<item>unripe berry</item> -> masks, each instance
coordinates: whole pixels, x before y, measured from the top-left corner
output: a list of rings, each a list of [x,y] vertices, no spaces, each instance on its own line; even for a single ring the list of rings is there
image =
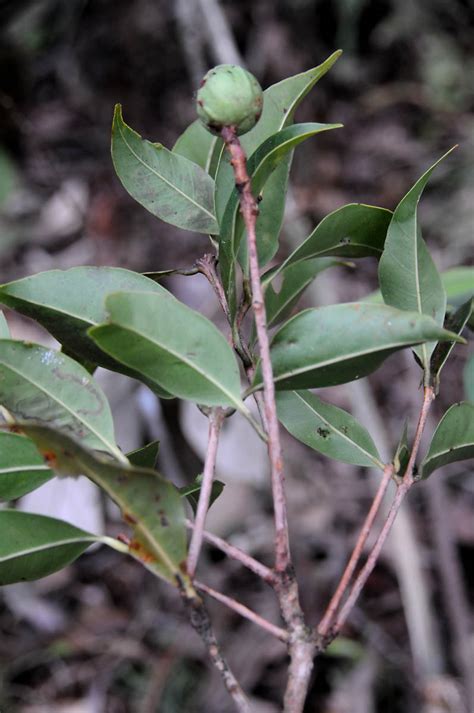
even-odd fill
[[[238,136],[252,129],[260,117],[263,106],[263,92],[258,82],[252,74],[239,66],[224,64],[215,67],[208,72],[203,79],[197,94],[197,112],[201,121],[207,129],[213,133],[219,133],[225,127],[234,126]]]

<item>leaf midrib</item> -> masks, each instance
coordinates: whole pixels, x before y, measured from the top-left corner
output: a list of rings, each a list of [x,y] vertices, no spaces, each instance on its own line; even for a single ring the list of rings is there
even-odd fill
[[[23,557],[45,551],[46,550],[63,547],[72,544],[76,544],[88,542],[93,543],[98,541],[98,537],[93,535],[88,537],[86,536],[64,539],[53,543],[49,542],[42,545],[31,547],[20,552],[16,552],[12,554],[4,556],[0,556],[0,563],[4,563],[16,558]]]
[[[51,470],[48,466],[44,465],[23,465],[21,466],[14,466],[10,467],[0,468],[0,475],[11,473],[29,471],[49,471]]]
[[[338,363],[359,356],[363,356],[366,354],[371,354],[384,351],[399,346],[413,346],[422,343],[422,340],[414,342],[411,341],[407,343],[403,342],[398,342],[391,344],[385,345],[379,349],[364,350],[359,352],[353,352],[345,354],[340,357],[335,358],[314,364],[311,366],[293,370],[282,375],[274,376],[275,383],[289,377],[298,375],[314,369]],[[252,386],[252,392],[262,385],[260,381],[259,383]]]

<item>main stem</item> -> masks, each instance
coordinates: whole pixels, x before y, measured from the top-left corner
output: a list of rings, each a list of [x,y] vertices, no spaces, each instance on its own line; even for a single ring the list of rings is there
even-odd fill
[[[258,213],[258,206],[251,189],[251,182],[247,171],[246,158],[234,127],[225,127],[221,134],[231,158],[236,187],[240,194],[241,211],[246,226],[252,303],[260,354],[263,383],[263,394],[265,422],[268,437],[267,441],[270,463],[275,526],[275,572],[277,580],[276,587],[279,597],[281,613],[288,631],[290,661],[284,708],[284,713],[301,713],[307,696],[315,649],[315,638],[306,625],[299,601],[298,587],[294,573],[290,551],[282,455],[278,420],[265,305],[259,270],[256,231],[256,221]]]

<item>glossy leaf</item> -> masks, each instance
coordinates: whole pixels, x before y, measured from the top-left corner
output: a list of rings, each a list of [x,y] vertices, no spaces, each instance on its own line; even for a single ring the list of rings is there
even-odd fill
[[[107,493],[121,509],[124,519],[133,529],[133,538],[129,545],[129,553],[158,575],[175,585],[185,580],[186,538],[183,504],[178,490],[173,484],[166,480],[155,470],[137,467],[111,460],[85,448],[76,440],[61,432],[39,424],[19,423],[19,427],[35,442],[40,452],[44,454],[51,468],[61,475],[85,475]]]
[[[37,321],[61,343],[66,354],[83,363],[88,370],[94,364],[138,378],[134,373],[101,351],[87,333],[88,328],[104,321],[106,317],[105,298],[107,294],[121,290],[136,290],[157,293],[174,300],[172,295],[160,285],[140,274],[126,269],[106,267],[78,267],[67,270],[53,270],[44,272],[0,286],[0,301],[20,313]],[[163,390],[158,394],[163,397],[170,396]]]
[[[474,404],[467,402],[461,402],[450,407],[437,426],[427,453],[421,465],[421,476],[426,479],[434,470],[447,464],[474,457]]]
[[[196,513],[202,482],[202,474],[199,474],[192,484],[180,488],[179,490],[182,497],[186,497],[192,508],[194,513]],[[226,484],[219,480],[213,480],[210,498],[209,507],[216,501],[223,491]]]
[[[0,502],[6,502],[18,498],[34,490],[52,478],[54,474],[45,463],[31,440],[18,434],[0,431]]]
[[[116,172],[122,184],[132,197],[154,215],[171,224],[187,230],[206,233],[216,233],[218,229],[213,206],[214,183],[212,179],[201,167],[176,153],[173,153],[160,144],[144,140],[123,121],[120,105],[116,105],[112,128],[112,156]]]
[[[448,154],[446,154],[428,169],[401,201],[394,212],[388,231],[383,254],[379,264],[379,277],[380,287],[385,303],[403,310],[414,311],[431,316],[441,326],[444,320],[446,304],[446,296],[439,273],[422,237],[417,214],[417,208],[422,193],[432,173],[437,166]],[[426,371],[428,371],[430,357],[435,347],[435,343],[424,343],[414,350]]]
[[[326,124],[308,123],[290,126],[271,136],[265,141],[249,159],[247,169],[252,182],[252,188],[254,195],[259,194],[271,174],[286,157],[290,151],[303,141],[321,132],[341,126],[337,124]],[[220,228],[219,253],[219,266],[224,289],[228,300],[231,314],[235,313],[235,263],[241,249],[241,242],[244,231],[244,223],[239,209],[240,199],[238,190],[234,188],[227,204]]]
[[[473,298],[470,298],[467,302],[460,307],[456,312],[450,314],[445,321],[445,328],[454,333],[460,335],[472,314],[473,308]],[[439,342],[436,346],[431,357],[430,368],[431,374],[436,383],[439,381],[439,375],[451,352],[454,347],[455,342]]]
[[[383,305],[375,305],[363,303],[347,303],[334,305],[302,311],[285,323],[275,335],[271,344],[271,354],[276,388],[280,390],[314,388],[349,382],[367,375],[378,368],[389,355],[400,349],[432,339],[460,339],[454,335],[441,328],[429,317],[412,312],[407,312]],[[262,387],[260,366],[257,367],[253,390]]]
[[[268,327],[275,326],[288,317],[291,311],[305,290],[322,271],[337,265],[341,265],[340,261],[328,258],[314,258],[291,264],[282,269],[278,268],[270,271],[267,276],[263,276],[262,281],[265,287],[265,301]],[[277,291],[272,283],[273,274],[279,275],[282,283]]]
[[[253,129],[241,137],[241,142],[247,156],[251,156],[266,139],[293,123],[295,111],[304,98],[321,78],[326,74],[342,53],[339,49],[329,57],[320,65],[307,71],[283,80],[265,90],[262,116]],[[220,224],[228,201],[234,187],[234,177],[228,154],[226,151],[221,159],[216,177],[216,212]]]
[[[384,468],[377,449],[370,435],[364,427],[360,425],[352,415],[341,409],[323,401],[309,391],[288,391],[277,393],[277,406],[278,418],[288,431],[297,439],[319,452],[331,458],[355,465]]]
[[[11,337],[9,327],[6,319],[3,313],[3,312],[0,311],[0,339],[10,339]]]
[[[0,510],[0,586],[11,584],[17,582],[35,580],[46,576],[63,568],[79,557],[90,545],[100,539],[94,535],[86,532],[66,522],[48,517],[14,510]]]
[[[290,265],[309,258],[328,256],[334,256],[350,258],[359,258],[371,256],[378,258],[382,255],[387,232],[392,216],[391,210],[363,204],[348,204],[332,212],[323,219],[306,239],[282,264],[281,269],[286,268]]]
[[[223,142],[221,138],[212,134],[204,128],[200,120],[194,120],[177,140],[172,151],[195,163],[212,176],[214,178],[216,167],[216,155],[222,151],[223,146]]]
[[[0,403],[17,419],[32,419],[52,425],[74,435],[88,447],[109,452],[120,458],[124,458],[115,443],[113,422],[109,405],[104,394],[98,385],[85,369],[67,356],[48,348],[33,344],[10,340],[0,340]]]
[[[155,469],[160,443],[157,439],[143,447],[127,453],[127,458],[133,466]]]
[[[246,411],[240,397],[240,377],[236,359],[229,344],[212,322],[177,300],[170,300],[156,294],[120,292],[110,295],[106,301],[109,318],[107,323],[91,329],[89,334],[103,350],[144,377],[148,381],[156,384],[176,396],[210,406],[215,405],[231,406]]]

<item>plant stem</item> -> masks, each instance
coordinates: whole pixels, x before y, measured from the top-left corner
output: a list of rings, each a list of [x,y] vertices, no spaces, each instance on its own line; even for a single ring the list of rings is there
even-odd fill
[[[259,626],[277,638],[284,642],[288,642],[288,633],[283,629],[269,622],[258,614],[241,603],[232,598],[225,595],[198,581],[194,581],[196,588],[202,591],[241,615]]]
[[[219,672],[226,688],[233,700],[239,713],[252,713],[248,700],[222,654],[214,634],[209,616],[202,600],[197,596],[190,598],[185,597],[184,599],[188,612],[191,624],[202,640],[209,656],[212,662]]]
[[[203,531],[203,539],[219,549],[231,558],[239,562],[269,584],[273,586],[275,578],[273,571],[246,553],[217,536],[207,531]],[[188,528],[193,529],[196,525],[187,519],[186,524]]]
[[[235,183],[240,195],[241,209],[247,232],[252,303],[260,352],[263,379],[265,412],[268,426],[268,447],[271,466],[271,473],[275,515],[276,540],[275,544],[276,570],[281,572],[286,570],[290,563],[289,543],[283,468],[278,422],[275,403],[275,392],[266,319],[266,312],[259,271],[256,232],[256,220],[258,213],[258,205],[251,191],[251,183],[247,171],[245,154],[233,127],[223,127],[222,137],[230,154],[235,177]]]
[[[251,189],[251,182],[247,171],[246,158],[234,127],[223,127],[221,134],[231,158],[236,187],[240,195],[240,206],[246,229],[247,237],[252,304],[260,353],[263,382],[263,396],[266,428],[268,437],[267,443],[271,468],[271,476],[275,526],[275,572],[277,579],[276,588],[279,598],[281,613],[289,634],[289,647],[290,661],[284,707],[284,713],[301,713],[307,693],[315,649],[314,636],[305,623],[299,600],[298,587],[293,568],[290,553],[283,466],[278,420],[276,411],[275,392],[265,305],[259,270],[256,231],[258,206]]]
[[[317,629],[318,634],[323,641],[327,636],[334,618],[349,584],[360,558],[380,507],[384,496],[393,474],[394,468],[392,464],[387,464],[384,469],[383,476],[369,511],[367,515],[348,563],[344,571],[337,588],[331,599],[324,615]]]
[[[195,573],[202,544],[204,527],[206,518],[208,512],[214,477],[217,452],[220,431],[224,417],[224,411],[220,408],[212,408],[209,417],[209,435],[202,482],[199,497],[193,532],[189,548],[187,563],[187,568],[189,576],[193,578]]]
[[[379,534],[366,563],[359,573],[354,582],[347,599],[339,613],[335,623],[328,633],[328,637],[332,639],[337,636],[348,617],[361,591],[374,568],[398,512],[405,497],[415,482],[413,474],[416,459],[430,407],[435,397],[434,391],[431,386],[425,386],[423,403],[420,413],[411,453],[402,481],[399,485],[394,499],[382,529]]]

